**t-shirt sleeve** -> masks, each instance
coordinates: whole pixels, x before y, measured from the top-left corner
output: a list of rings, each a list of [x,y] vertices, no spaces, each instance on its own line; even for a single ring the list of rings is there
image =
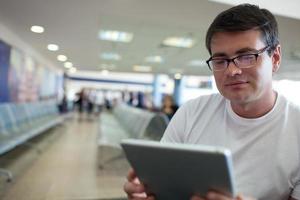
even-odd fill
[[[183,136],[185,132],[186,122],[186,106],[184,105],[182,105],[176,112],[172,118],[165,131],[163,136],[160,142],[182,143],[184,142],[183,140]]]

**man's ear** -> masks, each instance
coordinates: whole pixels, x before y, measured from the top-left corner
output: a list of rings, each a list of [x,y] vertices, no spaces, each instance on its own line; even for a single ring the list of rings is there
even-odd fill
[[[277,72],[280,66],[281,60],[281,47],[279,43],[276,48],[275,48],[273,53],[272,56],[272,71],[273,73]]]

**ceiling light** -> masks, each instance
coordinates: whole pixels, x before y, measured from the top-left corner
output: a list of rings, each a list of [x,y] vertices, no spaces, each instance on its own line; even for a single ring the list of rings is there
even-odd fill
[[[109,73],[109,71],[107,70],[102,70],[101,73],[102,75],[107,76]]]
[[[152,71],[152,67],[150,66],[146,66],[137,65],[133,66],[133,68],[134,71],[143,72],[148,72]]]
[[[73,67],[69,69],[69,72],[72,73],[76,73],[77,71],[78,70],[74,67]]]
[[[146,63],[147,62],[154,63],[160,63],[164,62],[163,58],[160,56],[149,56],[145,58]]]
[[[99,32],[99,36],[98,34],[99,39],[104,40],[112,41],[117,42],[124,42],[126,43],[131,42],[132,38],[133,40],[133,35],[132,33],[116,31],[114,30],[102,30],[100,31]]]
[[[65,62],[67,59],[68,58],[64,55],[58,55],[57,58],[58,61]]]
[[[187,64],[190,66],[205,66],[206,65],[206,61],[202,60],[192,60]]]
[[[119,54],[115,53],[102,53],[101,56],[102,59],[107,60],[120,60],[121,58],[121,56]]]
[[[59,50],[59,46],[55,44],[49,44],[47,47],[49,51],[55,51]]]
[[[35,33],[43,33],[44,31],[44,27],[40,26],[37,26],[35,25],[31,27],[31,31]]]
[[[69,69],[73,67],[73,64],[70,62],[65,62],[64,65],[64,67]]]
[[[176,73],[175,75],[174,73],[174,78],[178,80],[179,79],[181,79],[182,75],[180,73]]]
[[[168,37],[170,38],[166,38],[163,42],[163,45],[168,46],[184,48],[190,48],[195,44],[195,40],[191,39],[192,38],[180,37]]]

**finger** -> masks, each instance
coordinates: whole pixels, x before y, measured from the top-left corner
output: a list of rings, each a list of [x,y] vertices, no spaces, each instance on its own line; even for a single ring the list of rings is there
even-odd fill
[[[135,172],[131,167],[129,171],[128,170],[127,179],[128,181],[132,181],[137,177]]]
[[[127,176],[127,180],[130,182],[132,182],[136,184],[141,184],[141,183],[137,176],[136,175],[135,171],[131,168],[128,173]]]
[[[145,192],[145,189],[143,185],[141,184],[136,184],[132,182],[126,182],[123,187],[124,191],[128,194],[138,193],[142,193]]]

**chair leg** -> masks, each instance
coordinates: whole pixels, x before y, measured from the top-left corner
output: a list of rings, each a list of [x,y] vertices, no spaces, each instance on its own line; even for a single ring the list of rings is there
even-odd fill
[[[104,163],[105,165],[104,158],[104,154],[103,150],[104,152],[104,148],[101,144],[98,148],[99,148],[98,161],[100,171],[101,170],[105,169],[104,168]]]
[[[6,181],[9,182],[11,182],[13,178],[12,175],[12,173],[8,170],[0,168],[0,176],[5,176],[6,177]]]

